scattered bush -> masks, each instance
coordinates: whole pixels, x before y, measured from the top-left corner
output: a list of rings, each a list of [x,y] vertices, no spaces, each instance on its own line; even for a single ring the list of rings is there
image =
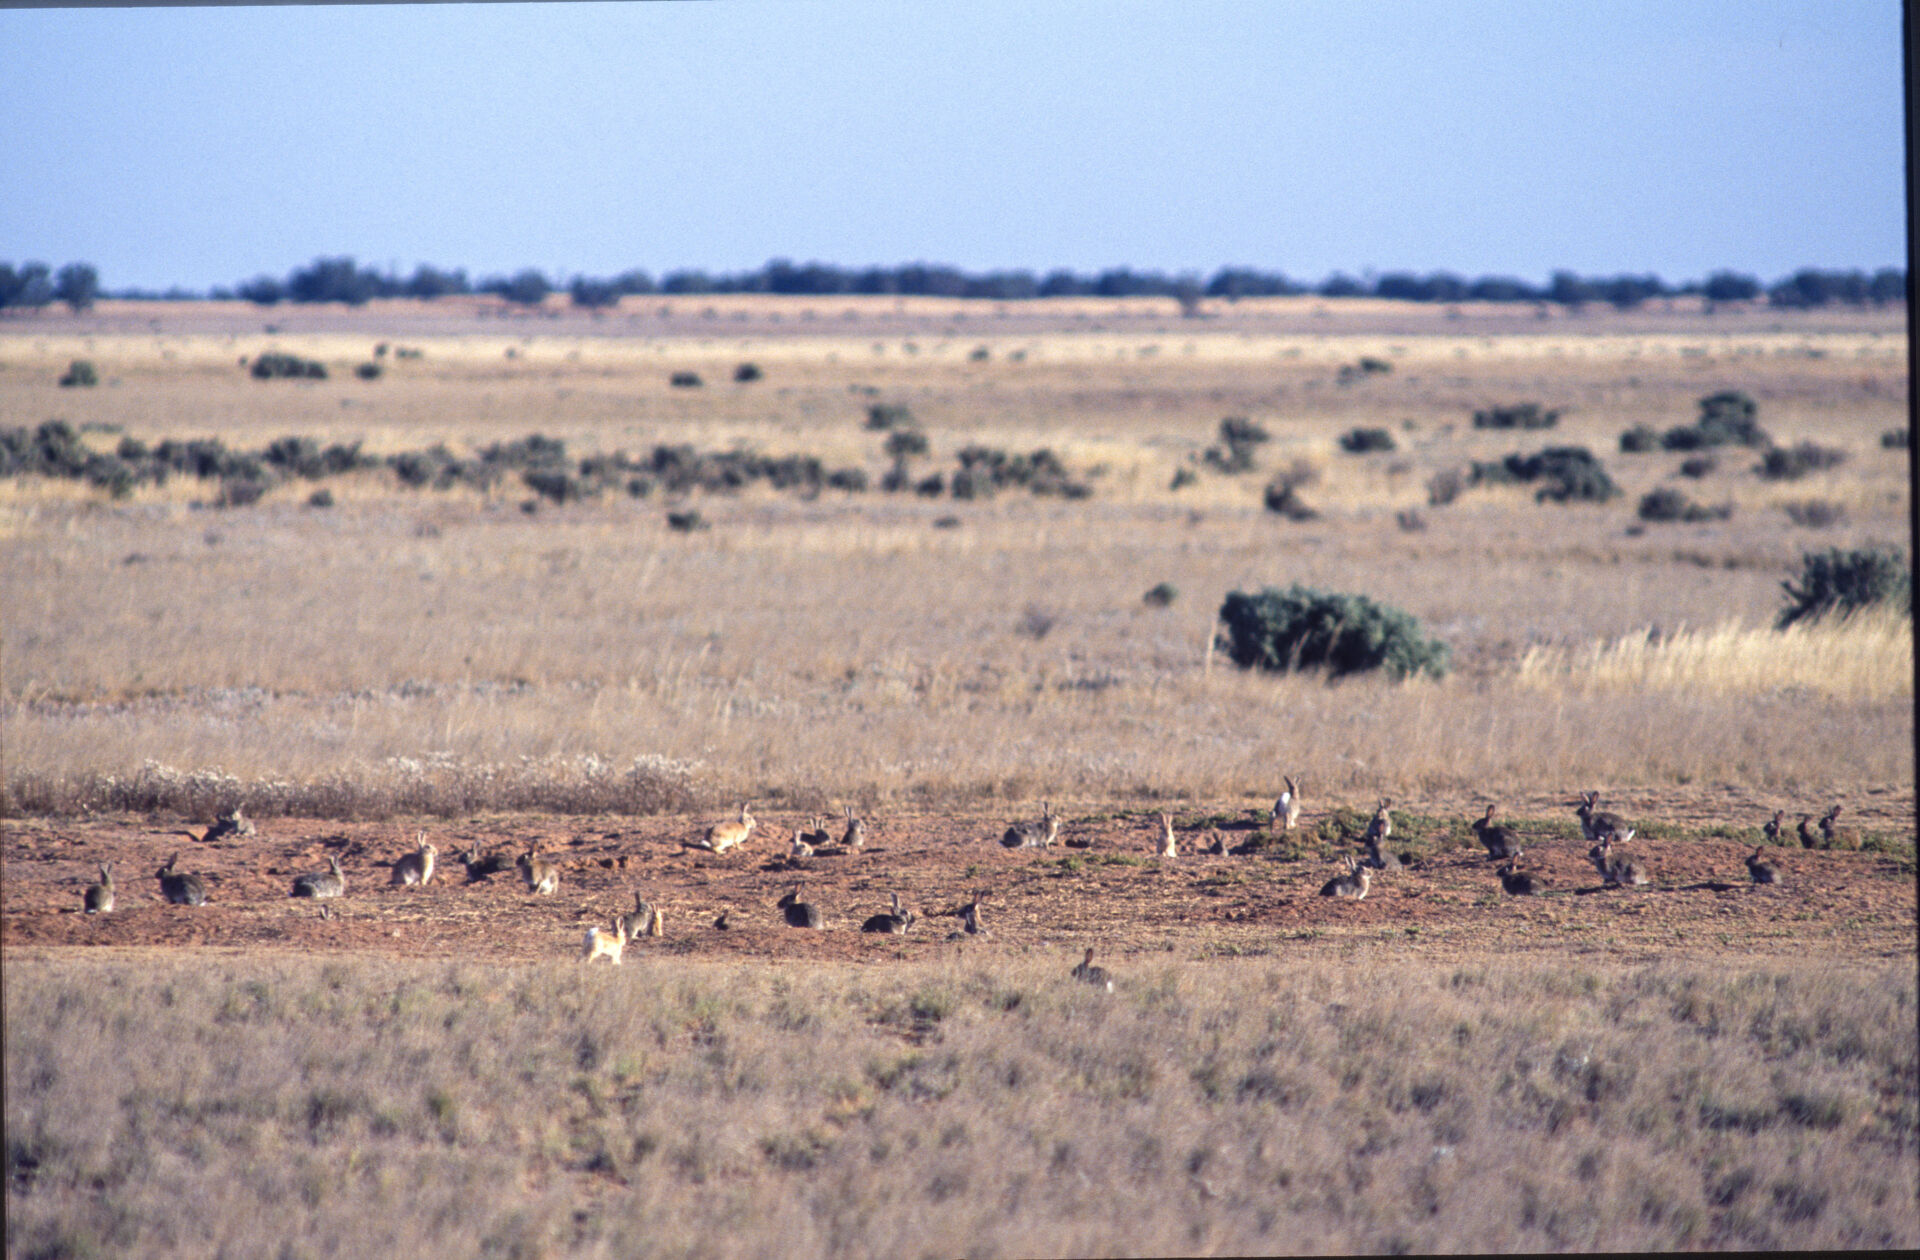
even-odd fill
[[[1379,451],[1391,452],[1398,448],[1390,431],[1384,428],[1361,428],[1355,427],[1341,436],[1339,442],[1342,449],[1355,454]]]
[[[867,491],[869,485],[869,479],[865,470],[857,467],[849,467],[836,470],[827,476],[826,484],[831,488],[855,493]]]
[[[1147,590],[1143,596],[1143,602],[1151,607],[1164,608],[1171,606],[1178,598],[1178,589],[1171,582],[1161,582]]]
[[[1827,500],[1810,499],[1783,505],[1784,510],[1794,525],[1809,528],[1826,528],[1843,522],[1848,518],[1843,506]]]
[[[1712,455],[1693,456],[1682,462],[1678,470],[1680,475],[1695,479],[1702,478],[1717,470],[1717,461]]]
[[[1222,420],[1219,427],[1220,444],[1206,448],[1203,457],[1208,464],[1223,473],[1235,474],[1253,469],[1255,448],[1271,438],[1262,426],[1244,417],[1229,417]]]
[[[1467,486],[1467,474],[1457,468],[1447,468],[1436,473],[1426,482],[1429,506],[1444,506],[1456,500]]]
[[[253,377],[260,380],[279,379],[327,379],[327,371],[323,363],[280,352],[269,352],[254,358],[250,371]]]
[[[682,511],[669,511],[666,516],[666,522],[669,528],[676,531],[689,533],[709,529],[710,525],[697,510],[690,509]]]
[[[1377,375],[1389,374],[1392,370],[1392,363],[1386,360],[1370,356],[1362,356],[1356,364],[1342,366],[1338,373],[1338,381],[1343,384]]]
[[[1509,406],[1497,406],[1475,412],[1473,418],[1474,427],[1480,429],[1510,429],[1537,430],[1555,427],[1562,412],[1558,410],[1545,410],[1537,403],[1528,402]]]
[[[703,385],[702,377],[696,372],[684,370],[673,372],[670,376],[670,386],[677,388],[697,388]]]
[[[1660,449],[1662,439],[1658,431],[1645,424],[1639,424],[1621,434],[1620,446],[1622,453],[1645,453]]]
[[[1638,518],[1651,522],[1696,522],[1726,519],[1732,515],[1732,504],[1711,508],[1694,503],[1681,491],[1663,487],[1646,495],[1641,499],[1638,509]]]
[[[1606,502],[1620,493],[1606,473],[1602,464],[1585,447],[1554,447],[1530,456],[1510,454],[1497,464],[1474,462],[1471,480],[1476,484],[1529,483],[1541,480],[1549,483],[1536,492],[1536,501],[1576,502]]]
[[[1671,428],[1662,438],[1662,445],[1669,450],[1696,450],[1725,445],[1741,445],[1756,448],[1768,446],[1771,439],[1756,422],[1757,405],[1751,397],[1739,391],[1723,391],[1698,400],[1699,416],[1694,425]]]
[[[1910,449],[1910,429],[1906,425],[1898,428],[1884,432],[1880,438],[1880,445],[1887,449]]]
[[[749,383],[761,380],[764,375],[761,368],[756,364],[751,362],[743,362],[736,367],[733,374],[733,380],[737,383]]]
[[[93,387],[99,383],[95,367],[90,360],[78,359],[72,361],[66,373],[58,381],[59,387]]]
[[[355,374],[360,379],[370,381],[379,379],[383,373],[383,365],[375,360],[359,364],[355,368]]]
[[[1781,583],[1788,600],[1775,625],[1781,629],[1805,619],[1818,619],[1834,613],[1844,616],[1875,605],[1892,605],[1911,614],[1911,572],[1899,551],[1873,547],[1856,549],[1835,548],[1803,555],[1803,567],[1797,583],[1791,579]]]
[[[1844,462],[1847,457],[1846,452],[1837,448],[1825,447],[1810,441],[1804,441],[1791,448],[1773,447],[1766,451],[1762,461],[1754,470],[1761,476],[1770,480],[1795,480],[1817,471],[1821,471]]]
[[[1296,584],[1283,591],[1268,587],[1254,595],[1236,591],[1228,595],[1220,610],[1229,657],[1243,668],[1283,671],[1326,667],[1332,677],[1383,668],[1398,680],[1422,672],[1438,678],[1447,672],[1448,650],[1445,644],[1426,638],[1416,619],[1402,611],[1375,603],[1364,596],[1315,591]]]
[[[1301,522],[1317,519],[1319,514],[1300,497],[1298,488],[1312,483],[1319,476],[1314,469],[1303,461],[1295,461],[1290,468],[1275,476],[1266,487],[1263,496],[1265,507],[1289,520]]]
[[[883,447],[886,454],[897,460],[926,455],[930,449],[930,444],[925,434],[916,429],[898,428],[889,433]]]
[[[1422,532],[1428,527],[1424,517],[1415,509],[1409,508],[1399,510],[1395,516],[1396,523],[1403,532]]]
[[[902,404],[874,404],[869,406],[865,428],[876,430],[884,430],[911,427],[913,420],[910,409]]]
[[[1169,491],[1178,491],[1189,485],[1197,483],[1199,479],[1198,475],[1190,468],[1182,466],[1176,470],[1169,484]]]
[[[316,509],[326,509],[331,508],[336,504],[332,491],[323,487],[312,492],[307,501],[307,506]]]
[[[522,481],[538,495],[558,505],[581,501],[597,492],[597,486],[567,471],[555,469],[530,469],[522,473]]]

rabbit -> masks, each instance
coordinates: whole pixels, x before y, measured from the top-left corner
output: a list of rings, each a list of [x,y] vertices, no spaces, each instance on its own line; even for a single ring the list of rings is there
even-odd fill
[[[1170,859],[1178,856],[1177,842],[1172,820],[1170,815],[1163,812],[1159,816],[1161,830],[1159,856]]]
[[[788,926],[820,930],[823,925],[821,913],[816,906],[799,900],[804,884],[796,883],[792,891],[781,898],[776,904],[782,911]]]
[[[480,882],[513,868],[513,863],[502,853],[496,852],[483,855],[477,843],[459,856],[465,868],[468,883]]]
[[[1824,847],[1835,848],[1842,835],[1837,824],[1837,819],[1843,808],[1836,804],[1819,820],[1818,825]]]
[[[630,921],[633,940],[644,936],[659,938],[664,936],[664,921],[662,908],[646,903],[637,889],[634,893],[635,912]]]
[[[327,872],[299,875],[294,879],[291,893],[291,897],[317,899],[338,897],[344,895],[346,887],[343,873],[337,856],[329,854],[326,859],[329,868]]]
[[[1276,801],[1273,812],[1275,825],[1282,831],[1291,831],[1297,827],[1300,811],[1299,789],[1292,777],[1282,776],[1287,786]]]
[[[738,820],[718,823],[708,829],[703,846],[717,854],[723,853],[748,841],[757,822],[750,813],[748,805],[743,803]]]
[[[1617,815],[1605,812],[1596,812],[1598,793],[1590,791],[1583,793],[1576,813],[1581,823],[1584,838],[1591,843],[1597,843],[1604,839],[1623,844],[1631,840],[1636,831]]]
[[[1402,857],[1382,847],[1379,838],[1369,838],[1366,842],[1367,855],[1362,861],[1363,866],[1379,871],[1398,871],[1407,863]]]
[[[178,858],[176,853],[156,873],[163,897],[168,903],[192,906],[205,905],[207,893],[205,879],[196,873],[176,874],[173,869]]]
[[[1812,830],[1812,819],[1810,815],[1803,815],[1798,825],[1797,834],[1803,848],[1810,850],[1820,848],[1820,842]]]
[[[1377,847],[1378,842],[1383,841],[1391,835],[1392,827],[1390,812],[1391,798],[1384,798],[1374,814],[1363,837],[1363,842],[1371,847]]]
[[[842,840],[843,847],[852,852],[860,852],[864,847],[867,829],[865,821],[855,816],[850,806],[846,806],[846,825]]]
[[[1518,859],[1523,853],[1516,831],[1508,827],[1494,824],[1493,820],[1497,807],[1489,804],[1484,818],[1473,822],[1471,826],[1492,859]]]
[[[606,956],[612,965],[620,966],[625,946],[629,939],[629,917],[623,915],[614,917],[612,932],[595,925],[589,928],[585,936],[583,960],[589,964],[597,957]]]
[[[87,886],[83,894],[83,913],[107,913],[113,911],[115,904],[115,888],[111,872],[112,862],[99,864],[100,883]]]
[[[1094,950],[1088,947],[1083,961],[1074,967],[1071,973],[1073,979],[1102,989],[1108,992],[1113,991],[1113,982],[1107,971],[1093,964]]]
[[[1762,849],[1757,847],[1744,861],[1750,873],[1751,880],[1756,885],[1781,883],[1778,867],[1773,864],[1763,861],[1761,857]]]
[[[1628,885],[1643,886],[1649,882],[1643,866],[1639,862],[1612,856],[1612,840],[1604,838],[1590,850],[1589,857],[1596,867],[1608,888]]]
[[[232,835],[250,837],[254,836],[257,830],[254,823],[245,817],[241,808],[236,806],[219,816],[216,821],[201,838],[206,843]]]
[[[1050,803],[1043,801],[1043,815],[1039,821],[1024,821],[1011,825],[1004,834],[1001,842],[1005,847],[1014,848],[1026,847],[1039,848],[1051,847],[1058,838],[1059,828],[1059,818],[1051,813]]]
[[[794,862],[814,856],[815,848],[811,838],[819,833],[795,827],[789,850],[789,860]]]
[[[1509,894],[1518,896],[1533,895],[1539,890],[1540,885],[1538,880],[1530,874],[1516,871],[1514,860],[1509,860],[1497,869],[1504,891]]]
[[[530,894],[553,894],[559,886],[560,871],[557,865],[539,857],[530,849],[516,860],[516,865]]]
[[[990,934],[984,925],[982,914],[982,906],[986,893],[977,890],[970,893],[971,900],[953,913],[962,919],[962,929],[954,934],[948,939],[955,939],[961,935],[985,935]]]
[[[1369,889],[1372,869],[1362,865],[1356,859],[1350,856],[1345,859],[1349,874],[1336,877],[1325,884],[1320,891],[1320,895],[1358,901],[1365,898]]]
[[[862,925],[862,932],[903,935],[913,926],[917,917],[911,912],[902,910],[899,893],[891,893],[891,912],[872,915]]]
[[[424,831],[417,834],[417,848],[414,853],[406,854],[394,862],[390,879],[390,885],[419,885],[424,888],[429,884],[435,869],[437,847],[427,842]]]
[[[1770,820],[1763,826],[1762,830],[1768,844],[1773,845],[1778,844],[1784,824],[1785,810],[1776,810]]]

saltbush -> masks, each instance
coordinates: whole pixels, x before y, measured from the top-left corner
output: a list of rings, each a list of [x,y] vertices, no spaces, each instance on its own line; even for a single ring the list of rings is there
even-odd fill
[[[1228,655],[1239,666],[1279,672],[1324,667],[1332,677],[1382,668],[1398,680],[1422,672],[1437,678],[1445,675],[1450,651],[1444,643],[1426,637],[1416,619],[1403,611],[1373,602],[1365,596],[1324,592],[1294,585],[1283,591],[1269,587],[1256,594],[1230,592],[1220,610]]]
[[[1851,549],[1831,548],[1821,552],[1804,554],[1800,578],[1781,583],[1788,598],[1776,624],[1780,630],[1802,620],[1821,618],[1836,613],[1842,616],[1876,605],[1891,605],[1911,614],[1911,573],[1908,564],[1896,549],[1872,547]]]
[[[1601,462],[1584,447],[1553,447],[1530,456],[1510,454],[1498,463],[1474,462],[1472,474],[1473,482],[1496,484],[1543,481],[1548,483],[1536,492],[1536,501],[1572,502],[1576,501],[1605,502],[1621,493],[1608,476]]]
[[[1754,470],[1764,478],[1772,480],[1796,480],[1809,474],[1835,466],[1845,461],[1848,453],[1837,448],[1825,447],[1810,441],[1804,441],[1790,448],[1772,447],[1766,451],[1760,464]]]
[[[300,358],[295,355],[277,352],[269,352],[255,358],[250,369],[253,377],[263,380],[276,379],[327,379],[327,370],[322,362]]]
[[[1390,431],[1384,428],[1361,428],[1357,427],[1340,436],[1339,443],[1342,449],[1355,454],[1379,451],[1390,452],[1396,450],[1396,444]]]
[[[1533,430],[1553,428],[1557,423],[1562,411],[1544,409],[1537,403],[1530,402],[1506,406],[1496,406],[1474,412],[1473,427],[1483,429],[1514,429]]]
[[[91,361],[83,359],[72,360],[66,374],[58,380],[59,387],[92,387],[97,385],[98,381],[96,370]]]

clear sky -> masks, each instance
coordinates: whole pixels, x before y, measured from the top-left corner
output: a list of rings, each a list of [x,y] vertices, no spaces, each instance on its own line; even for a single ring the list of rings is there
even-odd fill
[[[1313,283],[1336,271],[1448,270],[1464,276],[1653,273],[1675,283],[1728,267],[1772,282],[1799,267],[1904,267],[1904,149],[1898,0],[1263,0],[882,0],[41,10],[0,10],[0,261],[93,262],[107,288],[228,285],[339,253],[406,272],[422,262],[485,276],[536,266],[555,278],[688,268],[744,272],[777,257],[850,266],[928,261],[965,268],[1200,271],[1245,264]]]

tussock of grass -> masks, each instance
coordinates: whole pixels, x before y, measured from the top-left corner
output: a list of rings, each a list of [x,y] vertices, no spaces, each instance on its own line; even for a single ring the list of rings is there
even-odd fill
[[[1902,614],[1875,612],[1792,625],[1779,631],[1726,621],[1708,630],[1681,629],[1666,635],[1641,634],[1575,648],[1533,647],[1519,663],[1519,677],[1524,684],[1545,690],[1606,691],[1677,691],[1726,695],[1791,690],[1846,701],[1912,696],[1913,640],[1911,619]]]
[[[95,958],[10,958],[5,972],[8,1253],[277,1254],[290,1239],[314,1253],[825,1254],[1132,1254],[1217,1252],[1899,1248],[1920,1245],[1913,1139],[1920,1120],[1911,960],[1884,969],[1815,962],[1623,968],[1550,962],[1404,966],[1362,973],[1337,962],[1118,962],[1112,996],[1068,981],[1065,963],[986,959],[890,968],[691,965],[650,959],[616,969],[290,959]]]

